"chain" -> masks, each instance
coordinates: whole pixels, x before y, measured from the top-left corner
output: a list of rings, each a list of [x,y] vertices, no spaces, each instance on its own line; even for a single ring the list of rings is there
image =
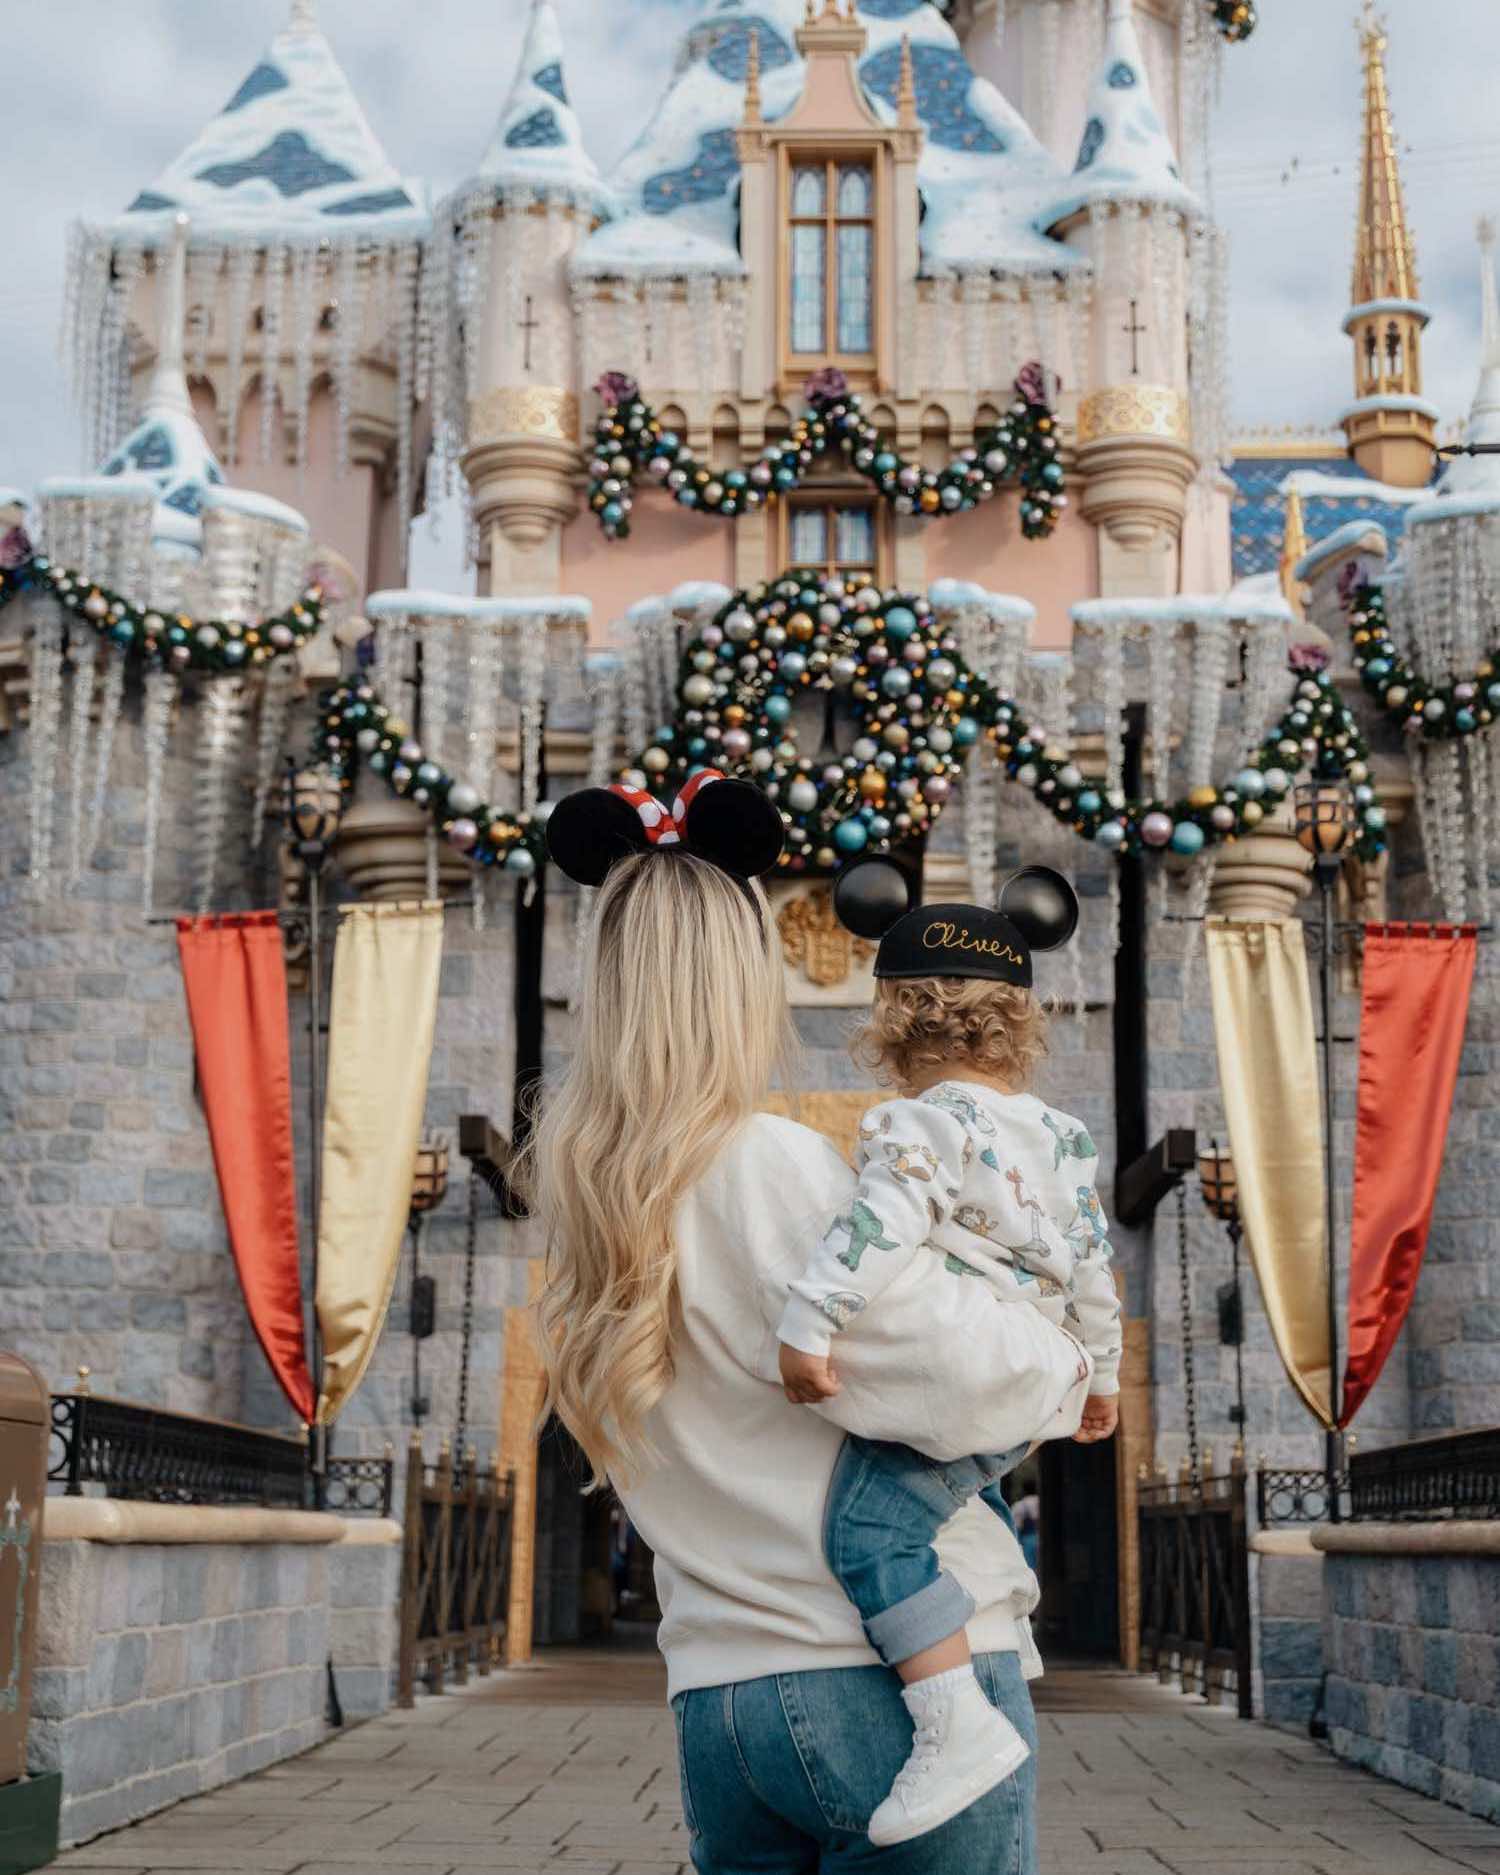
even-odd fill
[[[461,1336],[461,1360],[454,1448],[457,1462],[463,1464],[466,1447],[466,1439],[473,1325],[477,1240],[479,1177],[471,1168],[468,1189],[468,1206]]]
[[[1180,1304],[1186,1423],[1190,1477],[1195,1496],[1202,1493],[1202,1479],[1198,1435],[1195,1375],[1195,1360],[1188,1246],[1188,1231],[1185,1186],[1179,1182],[1176,1190]]]

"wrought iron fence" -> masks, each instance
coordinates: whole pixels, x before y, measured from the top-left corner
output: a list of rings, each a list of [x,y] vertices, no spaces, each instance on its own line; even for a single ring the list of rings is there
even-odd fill
[[[1287,1524],[1306,1524],[1326,1521],[1330,1518],[1331,1506],[1327,1471],[1322,1468],[1271,1467],[1263,1465],[1256,1472],[1256,1511],[1258,1527],[1265,1528]],[[1335,1481],[1341,1516],[1348,1517],[1348,1477],[1340,1474]]]
[[[1353,1519],[1363,1521],[1485,1520],[1500,1517],[1500,1429],[1492,1428],[1430,1438],[1353,1454],[1349,1465],[1350,1507]]]
[[[419,1435],[414,1434],[408,1456],[401,1593],[398,1698],[403,1708],[413,1705],[419,1675],[429,1691],[441,1691],[446,1677],[456,1684],[466,1684],[471,1665],[483,1676],[498,1662],[507,1628],[514,1476],[478,1467],[472,1453],[456,1462],[445,1442],[436,1465],[425,1464]]]
[[[1252,1717],[1251,1646],[1246,1472],[1238,1459],[1228,1475],[1207,1477],[1196,1486],[1189,1478],[1142,1480],[1137,1497],[1141,1575],[1140,1670],[1155,1672],[1164,1683],[1176,1678],[1183,1689],[1213,1700],[1232,1686],[1240,1718]]]
[[[321,1508],[352,1514],[390,1514],[392,1495],[392,1458],[330,1458],[324,1479],[313,1476],[306,1439],[294,1438],[215,1419],[187,1415],[82,1392],[52,1395],[48,1481],[74,1497],[95,1486],[111,1497],[162,1503],[200,1505],[249,1505],[290,1509]]]

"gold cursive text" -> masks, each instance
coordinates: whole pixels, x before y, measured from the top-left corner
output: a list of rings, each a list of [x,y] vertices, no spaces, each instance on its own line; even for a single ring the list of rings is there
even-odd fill
[[[1019,967],[1024,965],[1024,958],[1011,946],[998,939],[974,937],[967,928],[944,921],[933,921],[925,930],[923,940],[924,948],[968,951],[1012,962]]]

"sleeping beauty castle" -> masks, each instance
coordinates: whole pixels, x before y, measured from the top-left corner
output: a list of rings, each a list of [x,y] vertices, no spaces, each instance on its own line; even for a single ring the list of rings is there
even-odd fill
[[[1097,1157],[1127,1321],[1124,1432],[1110,1447],[1050,1449],[1042,1462],[1044,1626],[1058,1646],[1134,1660],[1140,1625],[1142,1468],[1324,1463],[1326,1428],[1358,1400],[1362,1446],[1493,1420],[1500,1409],[1500,1316],[1494,1303],[1484,1176],[1496,994],[1480,937],[1466,1051],[1426,1104],[1452,1114],[1425,1266],[1379,1359],[1351,1335],[1350,1187],[1365,1144],[1352,1045],[1335,1060],[1328,1156],[1306,975],[1235,980],[1219,926],[1296,931],[1326,883],[1338,929],[1408,918],[1487,926],[1496,822],[1494,735],[1500,326],[1486,246],[1481,387],[1462,453],[1445,462],[1421,367],[1427,328],[1386,89],[1384,29],[1363,23],[1361,179],[1350,308],[1328,362],[1351,373],[1338,439],[1236,443],[1228,425],[1227,251],[1209,191],[1213,91],[1256,22],[1247,0],[708,0],[688,11],[668,85],[612,173],[600,173],[570,99],[567,4],[530,0],[521,55],[469,177],[441,198],[389,160],[310,1],[301,0],[211,121],[111,219],[74,230],[63,336],[90,439],[81,472],[14,496],[0,574],[0,847],[0,977],[8,1132],[0,1309],[6,1339],[64,1390],[85,1366],[95,1393],[282,1430],[315,1420],[338,1456],[451,1438],[514,1475],[509,1650],[607,1628],[613,1531],[560,1428],[534,1431],[542,1396],[529,1316],[541,1251],[507,1170],[536,1094],[566,1057],[586,901],[545,863],[548,803],[618,774],[665,801],[702,765],[753,778],[781,806],[789,844],[771,891],[803,1053],[801,1116],[846,1146],[871,1095],[842,1042],[870,987],[870,951],[834,918],[829,881],[849,855],[887,852],[926,898],[991,900],[1019,865],[1045,862],[1073,880],[1083,908],[1074,940],[1042,965],[1060,1007],[1043,1091],[1083,1124],[1057,1151]],[[233,1001],[190,947],[260,918],[274,928],[291,1016],[261,1102],[220,1098],[205,1045]],[[471,592],[411,587],[406,542],[422,506],[458,495],[467,521]],[[1214,1142],[1235,1154],[1247,1244],[1203,1205],[1192,1164]],[[1303,1077],[1244,1084],[1270,1010]],[[1333,983],[1337,1034],[1359,1028],[1360,959],[1345,945]]]

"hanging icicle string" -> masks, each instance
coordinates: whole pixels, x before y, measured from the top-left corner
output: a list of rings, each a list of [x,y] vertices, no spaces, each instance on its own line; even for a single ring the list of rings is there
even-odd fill
[[[146,917],[152,913],[162,815],[166,758],[173,714],[179,688],[179,680],[174,672],[157,667],[146,670],[143,717],[143,734],[146,762],[142,872],[142,906]]]

